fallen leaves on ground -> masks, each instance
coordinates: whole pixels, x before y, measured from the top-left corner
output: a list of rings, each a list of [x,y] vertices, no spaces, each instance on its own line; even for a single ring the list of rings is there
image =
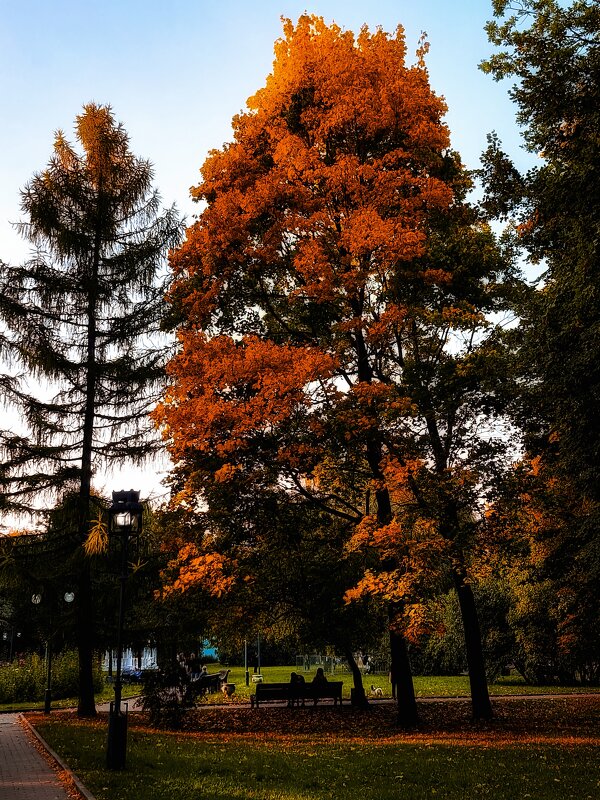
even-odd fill
[[[420,724],[416,730],[404,731],[397,726],[397,708],[392,704],[374,704],[365,711],[349,706],[340,707],[322,706],[291,709],[281,707],[203,707],[188,713],[183,731],[177,731],[176,735],[225,740],[237,737],[249,737],[255,741],[270,742],[316,741],[320,740],[374,744],[386,742],[480,746],[501,746],[519,743],[544,743],[568,746],[600,744],[600,695],[548,697],[534,699],[498,698],[494,700],[495,719],[488,722],[472,722],[470,704],[466,699],[419,703]],[[132,712],[129,716],[129,730],[151,731],[146,715],[140,712]],[[100,715],[88,724],[107,726],[106,715]],[[53,714],[53,718],[74,718],[74,713],[62,712]]]

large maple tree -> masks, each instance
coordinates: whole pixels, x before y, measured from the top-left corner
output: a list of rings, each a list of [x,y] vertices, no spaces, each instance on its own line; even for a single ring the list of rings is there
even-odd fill
[[[233,119],[233,141],[208,157],[193,195],[203,209],[171,261],[175,277],[169,297],[181,349],[170,365],[171,384],[155,416],[165,431],[173,461],[174,504],[180,508],[213,510],[213,521],[252,505],[252,496],[271,487],[286,490],[291,501],[308,503],[355,527],[372,516],[371,530],[394,530],[395,546],[381,549],[375,573],[385,577],[361,588],[382,594],[391,606],[395,630],[410,631],[410,614],[403,613],[411,587],[399,577],[412,568],[403,551],[416,526],[428,526],[445,544],[446,577],[453,576],[463,611],[476,717],[491,716],[466,555],[476,504],[499,449],[489,435],[481,436],[482,418],[495,412],[500,336],[485,314],[504,309],[515,278],[500,256],[492,235],[463,199],[470,183],[442,122],[446,104],[430,88],[422,46],[413,65],[407,65],[404,33],[362,30],[357,36],[317,17],[302,16],[296,25],[287,20],[266,85],[248,100],[248,110]],[[402,674],[399,708],[401,722],[414,723],[416,712],[404,638],[394,635],[393,665]],[[374,536],[365,544],[376,556],[382,540]],[[202,546],[209,552],[215,540],[208,536]]]

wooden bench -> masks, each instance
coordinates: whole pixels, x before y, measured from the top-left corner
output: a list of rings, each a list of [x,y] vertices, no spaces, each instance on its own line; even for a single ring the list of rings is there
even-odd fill
[[[342,704],[342,695],[343,681],[327,681],[329,682],[317,685],[310,683],[305,684],[305,698],[313,700],[315,706],[320,699],[332,699],[335,705]]]
[[[289,695],[290,685],[288,682],[284,683],[263,683],[256,683],[255,694],[251,695],[251,707],[258,707],[260,702],[271,701],[289,701]]]
[[[343,682],[331,682],[317,686],[311,683],[299,684],[294,685],[289,683],[257,683],[255,694],[251,696],[251,707],[259,707],[260,702],[273,701],[271,702],[283,701],[290,705],[305,705],[306,700],[312,700],[315,706],[320,699],[332,699],[335,705],[342,704],[342,692]]]
[[[221,690],[223,685],[226,684],[230,670],[222,670],[217,673],[209,674],[205,674],[191,681],[188,688],[189,697],[193,700],[200,696],[208,694],[216,693]]]

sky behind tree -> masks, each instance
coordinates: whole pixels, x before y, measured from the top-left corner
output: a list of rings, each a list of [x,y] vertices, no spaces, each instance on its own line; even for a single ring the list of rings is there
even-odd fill
[[[406,29],[407,61],[413,62],[421,33],[425,31],[431,48],[427,60],[432,88],[446,99],[453,145],[469,168],[476,168],[488,133],[495,129],[518,165],[528,160],[522,149],[506,84],[497,84],[477,66],[491,51],[483,26],[492,15],[491,0],[419,0],[371,0],[367,3],[356,0],[261,0],[257,3],[235,0],[85,0],[0,0],[0,74],[2,85],[3,124],[0,129],[0,259],[14,263],[27,257],[28,246],[10,225],[21,219],[19,192],[35,172],[43,169],[51,155],[54,133],[59,127],[72,140],[74,120],[86,102],[108,103],[131,136],[131,151],[154,162],[155,182],[166,206],[174,202],[189,222],[196,211],[189,197],[189,187],[199,182],[199,170],[209,150],[231,139],[231,117],[245,108],[246,99],[264,84],[273,62],[273,44],[282,34],[281,16],[296,21],[302,13],[315,13],[357,33],[363,23],[392,33],[399,23]]]

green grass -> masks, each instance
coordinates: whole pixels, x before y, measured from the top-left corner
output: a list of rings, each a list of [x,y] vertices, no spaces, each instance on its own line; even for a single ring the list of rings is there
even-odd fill
[[[182,736],[129,731],[127,770],[113,774],[104,768],[106,733],[104,728],[55,720],[36,722],[36,727],[99,800],[136,800],[141,797],[153,800],[334,800],[385,800],[438,798],[457,800],[485,798],[495,800],[596,800],[600,791],[600,771],[595,747],[537,746],[453,746],[433,744],[331,742],[321,740],[311,743],[302,738],[271,739],[263,743],[229,736],[196,739]]]
[[[9,712],[30,711],[41,711],[44,707],[44,700],[37,700],[35,701],[26,701],[15,703],[0,704],[0,713]],[[68,698],[53,699],[51,705],[52,709],[61,709],[77,707],[78,703],[78,697],[72,697]],[[111,702],[114,698],[114,687],[107,685],[103,690],[95,695],[96,704]],[[137,685],[125,685],[122,694],[124,699],[139,695],[141,687]]]
[[[413,680],[417,697],[439,696],[444,697],[470,696],[469,680],[467,676],[416,676]],[[523,679],[516,676],[506,677],[489,686],[490,694],[494,696],[508,695],[545,694],[570,694],[582,691],[580,687],[547,686],[536,686],[526,685]],[[249,701],[250,696],[255,690],[255,686],[252,682],[252,672],[250,672],[250,685],[246,688],[244,667],[232,667],[228,680],[237,686],[231,702]],[[313,679],[316,669],[305,672],[295,666],[262,667],[261,671],[265,682],[289,682],[291,670],[299,672],[309,681]],[[362,680],[368,696],[372,685],[382,688],[383,697],[391,697],[391,687],[387,675],[365,675]],[[344,681],[343,696],[348,699],[353,682],[351,673],[345,672],[326,673],[329,680]],[[221,693],[207,697],[208,702],[222,702]],[[211,665],[209,672],[213,673],[222,667]],[[599,688],[586,688],[585,691],[600,691]]]
[[[417,697],[428,697],[432,696],[453,697],[470,696],[468,676],[415,676],[414,684]],[[550,686],[536,686],[526,685],[523,679],[517,676],[506,677],[489,686],[490,696],[540,694],[570,694],[582,691],[580,687]],[[250,696],[255,690],[250,671],[250,685],[246,688],[244,667],[232,667],[228,680],[236,685],[236,690],[230,702],[249,702]],[[293,666],[262,667],[261,673],[267,682],[288,682],[292,671],[302,672],[308,682],[313,679],[316,669],[306,672]],[[384,697],[391,698],[391,687],[387,675],[367,675],[362,679],[368,696],[372,685],[381,688]],[[44,704],[41,700],[7,704],[0,704],[0,713],[43,709]],[[351,673],[345,672],[327,673],[328,680],[344,681],[343,696],[348,699],[353,682]],[[108,684],[96,697],[96,704],[108,702],[114,698],[114,688]],[[77,696],[52,701],[52,708],[61,709],[77,706]],[[123,685],[123,699],[138,695],[141,689],[139,685]],[[212,704],[223,702],[223,696],[219,693],[206,697],[205,701]],[[211,665],[208,672],[212,673],[224,668],[219,665]],[[600,692],[600,688],[585,687],[585,692]]]

